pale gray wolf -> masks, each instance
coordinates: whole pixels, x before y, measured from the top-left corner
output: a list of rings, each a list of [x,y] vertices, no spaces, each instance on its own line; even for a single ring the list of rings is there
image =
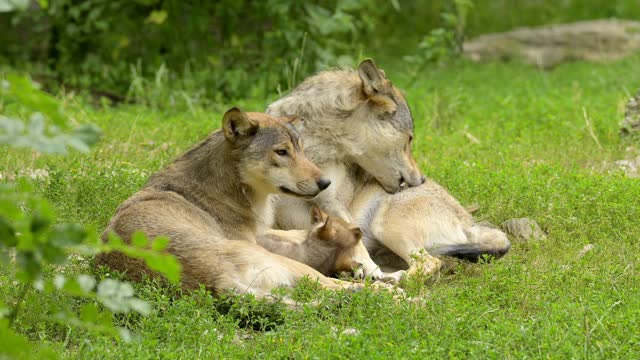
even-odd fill
[[[286,194],[303,199],[313,198],[330,184],[317,167],[304,156],[302,140],[289,122],[296,122],[292,118],[277,119],[261,113],[246,113],[234,108],[224,113],[222,130],[216,131],[165,168],[152,175],[147,184],[119,207],[104,232],[103,239],[112,231],[128,242],[135,231],[140,230],[150,238],[165,236],[169,238],[168,252],[176,256],[182,266],[182,287],[190,290],[201,285],[216,293],[229,290],[267,298],[274,287],[293,287],[303,276],[318,281],[323,288],[336,289],[361,285],[328,278],[309,266],[268,251],[256,243],[256,236],[270,226],[272,214],[270,201],[272,193]],[[98,256],[96,262],[127,273],[135,279],[143,274],[154,275],[143,263],[117,252]]]
[[[498,230],[476,224],[470,214],[443,188],[420,173],[411,154],[413,135],[413,118],[403,95],[371,60],[364,60],[356,71],[345,69],[322,72],[305,80],[289,94],[268,106],[267,113],[273,116],[300,115],[304,120],[299,128],[305,143],[307,156],[330,178],[332,185],[312,201],[280,197],[276,201],[276,225],[283,229],[304,229],[310,226],[306,213],[311,203],[316,203],[325,211],[361,227],[366,248],[357,248],[354,256],[362,265],[362,274],[376,278],[382,277],[382,273],[367,251],[378,252],[380,246],[390,250],[410,265],[418,255],[422,258],[420,269],[411,269],[432,273],[440,268],[440,261],[428,253],[476,259],[483,254],[505,254],[510,245],[505,234]],[[410,187],[401,192],[404,183]]]
[[[419,171],[411,154],[411,143],[413,135],[413,121],[407,104],[400,91],[387,80],[369,59],[360,64],[358,71],[344,70],[323,72],[306,80],[288,95],[269,106],[266,112],[278,116],[286,114],[298,114],[304,118],[304,125],[301,129],[309,158],[322,169],[326,176],[337,181],[312,201],[328,213],[339,217],[347,222],[353,222],[348,208],[355,191],[350,181],[341,181],[353,177],[350,173],[360,168],[371,174],[386,191],[392,193],[400,191],[403,182],[412,187],[422,184],[426,179]],[[276,203],[276,225],[283,229],[305,229],[310,227],[308,216],[310,202],[279,197]],[[370,257],[364,246],[354,248],[354,256],[362,265],[362,274],[378,279],[383,274]]]
[[[351,256],[353,248],[361,241],[362,233],[359,227],[347,223],[339,218],[328,215],[314,205],[311,210],[311,230],[270,231],[266,234],[258,236],[257,243],[273,253],[281,255],[305,264],[328,276],[338,273],[351,271],[358,266]]]

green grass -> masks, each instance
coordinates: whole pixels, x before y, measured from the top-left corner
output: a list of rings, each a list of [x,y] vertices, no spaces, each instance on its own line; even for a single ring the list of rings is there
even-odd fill
[[[387,73],[406,93],[416,120],[416,156],[423,171],[446,186],[464,204],[478,203],[481,207],[475,217],[497,223],[516,217],[533,217],[548,233],[548,239],[538,242],[513,241],[512,251],[503,259],[489,264],[458,264],[454,270],[430,280],[427,285],[409,284],[410,293],[426,298],[425,307],[394,303],[390,296],[366,291],[355,294],[334,294],[318,291],[308,283],[295,291],[298,299],[321,298],[323,306],[293,312],[245,299],[212,299],[206,292],[182,296],[151,282],[137,285],[139,296],[153,304],[156,311],[148,317],[118,316],[117,323],[131,328],[139,339],[132,343],[114,345],[113,339],[40,321],[38,315],[57,299],[32,293],[16,325],[34,341],[46,344],[66,357],[93,358],[411,358],[634,358],[640,357],[640,274],[637,261],[640,257],[640,180],[628,177],[602,164],[637,155],[639,143],[619,138],[617,125],[622,116],[621,104],[640,86],[640,56],[610,64],[573,63],[545,73],[523,65],[458,65],[426,71],[413,84],[400,67],[387,67]],[[49,178],[38,182],[39,193],[54,202],[61,221],[79,222],[103,228],[119,203],[138,189],[148,176],[219,126],[222,112],[233,104],[221,104],[213,109],[195,109],[191,111],[158,111],[131,105],[109,108],[93,108],[80,98],[65,95],[66,108],[76,122],[93,122],[104,128],[104,139],[90,155],[46,156],[0,149],[0,171],[5,176],[30,169],[49,169]],[[0,297],[15,296],[5,271],[0,271]],[[78,259],[65,270],[68,274],[89,269],[88,259]],[[248,101],[239,105],[248,110],[263,110],[266,103]],[[587,113],[597,141],[591,136],[583,113]],[[586,244],[593,244],[593,249],[580,258],[580,252]],[[357,336],[341,334],[347,328],[358,329]],[[480,142],[469,141],[469,134]]]

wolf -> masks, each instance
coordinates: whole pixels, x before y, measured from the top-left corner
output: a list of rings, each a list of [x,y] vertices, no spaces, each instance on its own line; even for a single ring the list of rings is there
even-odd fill
[[[431,179],[427,179],[422,185],[405,189],[401,193],[391,194],[384,191],[373,179],[369,179],[364,186],[359,187],[350,206],[350,211],[355,223],[364,230],[363,242],[372,257],[385,271],[384,281],[397,282],[407,273],[403,271],[408,269],[408,274],[431,274],[439,270],[442,264],[438,256],[451,256],[475,262],[484,254],[496,259],[505,255],[510,250],[510,243],[505,233],[492,226],[476,223],[470,213],[443,187]]]
[[[422,184],[426,179],[419,170],[412,156],[410,147],[413,136],[413,122],[409,108],[401,92],[383,76],[371,60],[364,60],[356,71],[345,69],[323,72],[304,81],[288,95],[268,106],[266,113],[277,116],[296,113],[304,119],[301,131],[310,160],[321,168],[332,181],[332,186],[312,201],[325,211],[351,224],[352,218],[348,208],[355,192],[352,181],[340,181],[352,178],[355,171],[360,168],[373,176],[385,191],[392,193],[400,191],[403,184],[414,186]],[[276,226],[282,229],[307,229],[310,225],[307,216],[311,202],[278,197],[276,201]],[[370,257],[365,247],[361,245],[354,248],[354,257],[362,266],[358,275],[372,276],[375,280],[382,277],[381,271]]]
[[[257,243],[269,251],[292,259],[310,266],[324,275],[328,276],[335,273],[348,272],[358,266],[351,257],[352,250],[360,241],[362,237],[362,232],[359,227],[349,224],[334,216],[329,216],[317,206],[311,206],[311,221],[312,225],[310,230],[293,230],[278,232],[272,231],[257,237]]]
[[[329,186],[330,182],[315,165],[306,158],[301,138],[293,126],[297,120],[292,118],[275,118],[262,113],[245,112],[233,107],[225,113],[222,120],[223,126],[165,168],[152,175],[144,187],[120,205],[103,234],[104,241],[112,231],[128,242],[135,231],[141,230],[149,237],[165,236],[169,238],[168,252],[176,256],[182,266],[182,288],[193,289],[202,285],[216,294],[228,290],[269,298],[271,290],[276,287],[293,287],[303,276],[317,281],[322,287],[330,289],[358,288],[358,284],[328,278],[307,265],[270,252],[256,243],[256,236],[269,227],[272,220],[271,195],[276,193],[303,199],[312,199]],[[154,275],[142,262],[117,252],[100,255],[96,260],[96,265],[105,265],[124,272],[135,279],[144,274]]]
[[[266,112],[273,116],[296,114],[304,119],[300,131],[306,146],[306,154],[332,181],[331,187],[311,201],[277,196],[275,210],[276,226],[283,229],[309,228],[310,223],[305,215],[313,202],[330,214],[360,226],[363,232],[363,247],[356,247],[354,256],[362,265],[360,275],[382,278],[382,273],[368,252],[379,252],[380,247],[390,250],[405,262],[412,264],[417,255],[421,257],[421,270],[415,266],[411,271],[436,272],[440,266],[440,260],[428,253],[476,259],[483,254],[499,255],[508,251],[510,245],[505,234],[498,230],[476,224],[471,216],[444,188],[432,181],[428,181],[418,168],[411,154],[413,135],[413,119],[405,98],[370,58],[361,62],[356,70],[341,69],[322,72],[305,80],[289,94],[269,105]]]

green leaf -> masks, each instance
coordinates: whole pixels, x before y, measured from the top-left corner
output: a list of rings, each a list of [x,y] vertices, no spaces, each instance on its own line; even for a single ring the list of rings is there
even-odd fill
[[[118,327],[117,329],[120,336],[123,341],[129,343],[127,342],[131,342],[132,338],[131,332],[127,329],[123,327]]]
[[[15,247],[17,244],[17,239],[15,230],[12,225],[4,216],[0,216],[0,243],[7,247]]]
[[[40,245],[40,249],[42,256],[42,258],[51,264],[64,264],[67,259],[67,255],[62,247],[60,248],[47,243]]]
[[[27,359],[32,358],[36,346],[31,343],[24,337],[14,332],[9,328],[7,319],[0,319],[0,339],[2,339],[2,346],[0,346],[0,358],[5,359],[19,359],[17,358]]]
[[[148,256],[144,258],[146,264],[149,268],[158,272],[164,275],[169,281],[173,283],[177,283],[180,279],[181,265],[175,257],[171,256],[155,254],[152,256]]]
[[[145,22],[154,24],[159,25],[163,24],[166,20],[168,16],[167,12],[163,10],[153,10],[150,15],[149,15],[145,21]]]
[[[150,304],[144,301],[139,299],[134,298],[129,301],[129,305],[133,311],[135,311],[145,316],[149,315],[151,312],[152,308]]]
[[[55,226],[54,226],[49,236],[49,243],[57,247],[75,246],[81,244],[86,237],[87,233],[81,225],[77,224],[60,224]]]
[[[138,248],[144,248],[148,247],[149,243],[148,239],[144,233],[140,231],[136,231],[132,236],[131,241],[132,245]]]
[[[16,261],[19,270],[17,275],[18,279],[24,282],[29,282],[39,277],[41,273],[41,266],[40,262],[36,258],[34,251],[18,251],[16,254]]]
[[[156,271],[166,277],[171,283],[176,283],[180,280],[181,265],[173,255],[160,253],[151,249],[147,249],[148,241],[141,232],[134,233],[132,237],[132,242],[138,241],[141,245],[144,237],[145,247],[133,246],[129,246],[122,241],[116,233],[112,232],[108,236],[109,242],[102,246],[103,251],[119,251],[130,257],[144,260],[146,265],[152,270]]]
[[[106,307],[112,311],[118,313],[127,313],[131,311],[137,312],[143,315],[148,315],[151,311],[151,306],[147,303],[134,297],[134,291],[132,286],[128,283],[119,281],[112,279],[106,279],[98,284],[97,291],[97,299]]]
[[[63,289],[67,281],[66,277],[65,277],[62,275],[56,274],[53,279],[53,283],[56,289],[60,290]]]
[[[125,245],[121,238],[113,231],[110,231],[108,235],[108,241],[109,246],[117,250],[121,247]]]
[[[0,13],[4,12],[19,11],[24,11],[28,9],[29,5],[29,0],[0,0]]]
[[[99,141],[102,134],[100,128],[92,124],[83,124],[73,130],[71,134],[75,139],[79,140],[88,146],[93,145]]]
[[[30,227],[30,231],[33,233],[39,233],[47,229],[49,226],[51,222],[48,218],[39,212],[35,212],[32,217]]]
[[[88,303],[84,305],[83,305],[80,312],[80,319],[85,322],[92,323],[97,323],[99,318],[99,310],[95,303]]]
[[[72,137],[69,137],[65,139],[68,146],[82,153],[88,153],[90,150],[89,146],[82,141],[76,138]]]
[[[67,124],[67,120],[61,111],[59,103],[54,97],[35,88],[32,82],[29,78],[15,74],[7,74],[6,79],[10,84],[9,89],[9,93],[19,101],[23,105],[29,109],[42,113],[52,120],[58,126],[66,128]]]
[[[154,239],[153,239],[151,247],[153,251],[160,251],[164,250],[168,247],[169,241],[170,240],[166,237],[158,237]]]
[[[96,281],[92,276],[84,274],[82,274],[77,277],[76,281],[80,287],[85,293],[89,293],[90,292],[94,289],[96,285]]]

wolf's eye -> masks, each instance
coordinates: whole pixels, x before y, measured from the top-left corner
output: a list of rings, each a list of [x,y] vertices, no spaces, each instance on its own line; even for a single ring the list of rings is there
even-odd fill
[[[413,135],[410,135],[409,138],[409,142],[412,142],[413,138]]]
[[[275,153],[280,156],[286,156],[288,155],[288,151],[285,149],[278,149],[280,150],[275,150]]]

